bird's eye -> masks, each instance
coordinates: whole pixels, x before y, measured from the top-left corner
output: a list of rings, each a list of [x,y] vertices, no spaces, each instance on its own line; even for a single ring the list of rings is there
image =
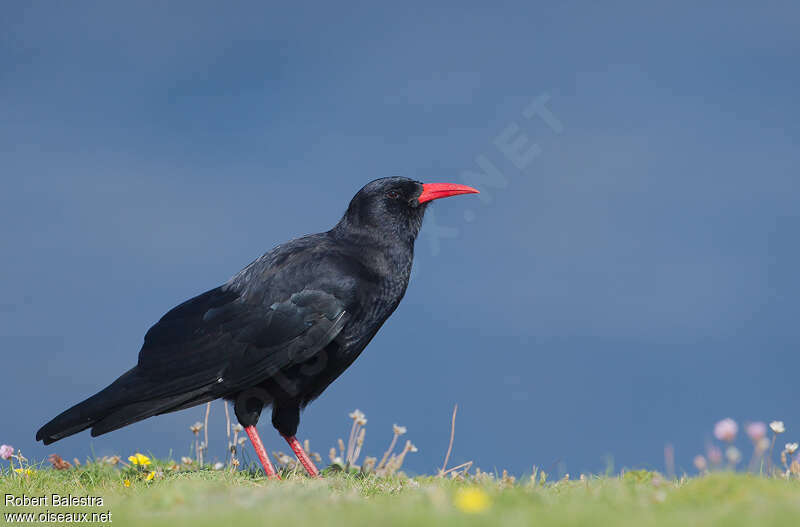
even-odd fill
[[[400,196],[399,192],[393,190],[386,192],[386,196],[391,199],[398,199]]]

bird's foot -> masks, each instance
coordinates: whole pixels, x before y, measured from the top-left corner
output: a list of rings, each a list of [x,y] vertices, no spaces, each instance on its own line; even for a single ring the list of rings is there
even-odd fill
[[[296,456],[307,472],[312,478],[321,478],[318,470],[295,436],[283,436],[294,452]]]
[[[245,429],[266,474],[269,479],[281,479],[270,461],[266,451],[255,426],[247,426]]]

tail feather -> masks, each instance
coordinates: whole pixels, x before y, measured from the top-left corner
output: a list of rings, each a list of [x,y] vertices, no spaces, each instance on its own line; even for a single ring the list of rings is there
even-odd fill
[[[96,394],[66,410],[39,429],[36,435],[37,441],[41,440],[47,445],[63,438],[77,433],[91,427],[113,408],[124,402],[123,398],[127,388],[132,387],[137,375],[135,367],[121,376],[113,383]]]
[[[168,413],[207,402],[217,397],[209,395],[206,387],[189,393],[177,396],[139,402],[123,406],[106,415],[92,425],[91,436],[96,437],[153,416]]]
[[[39,429],[36,435],[36,440],[48,445],[54,442],[87,429],[92,428],[92,436],[98,436],[155,415],[166,413],[212,400],[214,396],[209,394],[209,389],[205,387],[180,395],[141,400],[141,379],[136,367],[124,374],[102,391],[63,412]]]

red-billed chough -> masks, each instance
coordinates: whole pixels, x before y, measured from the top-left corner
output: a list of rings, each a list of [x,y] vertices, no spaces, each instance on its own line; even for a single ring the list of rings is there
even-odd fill
[[[411,272],[415,241],[430,200],[479,191],[465,185],[421,182],[395,176],[371,181],[355,195],[339,223],[327,232],[305,236],[275,247],[232,277],[227,283],[189,300],[170,310],[146,333],[136,366],[98,393],[57,416],[37,432],[36,439],[48,444],[86,429],[95,437],[155,415],[192,407],[221,397],[233,402],[238,420],[246,430],[268,477],[277,477],[255,428],[263,407],[272,406],[272,423],[289,444],[310,475],[319,473],[295,437],[302,408],[317,397],[356,359],[403,298]]]

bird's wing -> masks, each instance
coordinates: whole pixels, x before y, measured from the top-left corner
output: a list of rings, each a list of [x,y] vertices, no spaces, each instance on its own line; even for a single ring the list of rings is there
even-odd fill
[[[248,388],[275,374],[283,368],[306,361],[322,350],[338,335],[348,318],[343,302],[333,294],[320,289],[302,289],[268,305],[263,302],[249,303],[244,295],[224,286],[200,295],[174,308],[149,330],[139,356],[138,369],[149,382],[142,395],[147,398],[168,396],[206,387],[217,394]]]

